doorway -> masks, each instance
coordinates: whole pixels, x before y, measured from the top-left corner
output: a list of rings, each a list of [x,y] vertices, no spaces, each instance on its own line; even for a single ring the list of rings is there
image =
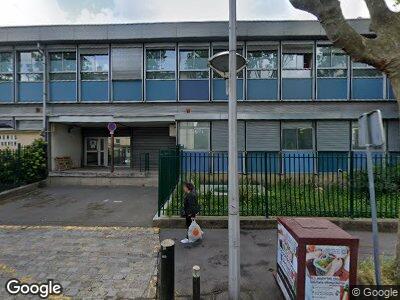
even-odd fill
[[[108,166],[108,155],[107,138],[101,137],[85,137],[85,145],[84,158],[85,166],[101,166],[105,167]]]

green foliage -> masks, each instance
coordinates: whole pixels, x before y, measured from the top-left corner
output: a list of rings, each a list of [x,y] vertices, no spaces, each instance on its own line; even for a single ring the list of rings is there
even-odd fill
[[[381,260],[382,280],[382,285],[399,285],[400,283],[399,278],[396,274],[396,266],[394,257],[381,257],[380,260]],[[360,263],[358,270],[358,278],[359,284],[368,285],[375,285],[374,263],[372,258],[368,258]]]
[[[7,149],[0,152],[0,191],[3,190],[38,181],[47,177],[46,147],[45,141],[39,140],[35,140],[32,144],[22,149],[18,149],[14,151]]]

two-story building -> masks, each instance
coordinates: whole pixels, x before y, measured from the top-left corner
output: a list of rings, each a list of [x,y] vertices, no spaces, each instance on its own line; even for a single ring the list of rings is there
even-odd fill
[[[105,166],[109,164],[110,145],[106,123],[113,122],[118,124],[115,141],[117,166],[132,166],[140,153],[150,153],[150,165],[157,167],[157,151],[181,144],[185,150],[194,152],[227,151],[227,99],[224,80],[210,70],[207,63],[211,55],[227,49],[228,22],[183,22],[173,23],[7,27],[0,28],[0,124],[8,124],[2,132],[9,130],[26,131],[41,130],[45,115],[48,131],[50,168],[55,169],[55,157],[71,157],[75,167],[94,166]],[[356,138],[357,118],[363,113],[376,109],[382,109],[388,141],[383,152],[400,153],[399,114],[389,80],[382,73],[367,65],[353,62],[339,49],[332,47],[319,23],[315,21],[239,21],[238,26],[238,51],[248,59],[247,68],[238,74],[238,151],[256,152],[261,151],[288,153],[346,154],[358,150]],[[369,30],[369,20],[358,19],[349,21],[357,31],[367,36],[374,36]]]

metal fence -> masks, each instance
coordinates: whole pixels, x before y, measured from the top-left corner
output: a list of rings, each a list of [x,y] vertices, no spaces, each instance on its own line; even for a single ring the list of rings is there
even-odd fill
[[[32,183],[47,178],[47,161],[46,148],[44,142],[37,142],[27,147],[19,147],[15,150],[9,149],[0,150],[0,192],[26,184]]]
[[[259,152],[241,152],[239,156],[239,187],[240,215],[245,216],[310,216],[333,217],[370,217],[370,211],[367,175],[366,156],[363,152],[312,153],[308,154]],[[158,214],[179,215],[183,205],[182,183],[188,181],[194,183],[201,208],[201,215],[212,216],[223,216],[228,214],[228,187],[227,182],[228,158],[227,153],[199,153],[178,151],[160,152]],[[378,216],[382,218],[394,218],[398,216],[400,197],[400,153],[375,153],[373,158],[375,176]]]

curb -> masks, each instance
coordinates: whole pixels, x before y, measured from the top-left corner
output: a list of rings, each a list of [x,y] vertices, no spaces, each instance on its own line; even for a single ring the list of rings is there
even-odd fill
[[[32,191],[40,187],[46,186],[47,184],[47,179],[45,179],[40,181],[33,183],[25,185],[19,187],[4,191],[0,193],[0,201],[7,200],[7,199],[22,195]]]
[[[360,219],[340,218],[323,218],[329,220],[345,230],[364,231],[371,231],[371,220],[364,218]],[[276,229],[276,218],[252,217],[240,217],[240,223],[241,229]],[[208,229],[224,229],[228,228],[228,217],[224,216],[218,217],[204,217],[200,216],[195,220],[198,220],[200,225]],[[155,217],[153,220],[153,226],[161,228],[185,228],[185,219],[177,217]],[[398,223],[398,219],[380,219],[378,222],[379,231],[392,233],[397,232]]]

